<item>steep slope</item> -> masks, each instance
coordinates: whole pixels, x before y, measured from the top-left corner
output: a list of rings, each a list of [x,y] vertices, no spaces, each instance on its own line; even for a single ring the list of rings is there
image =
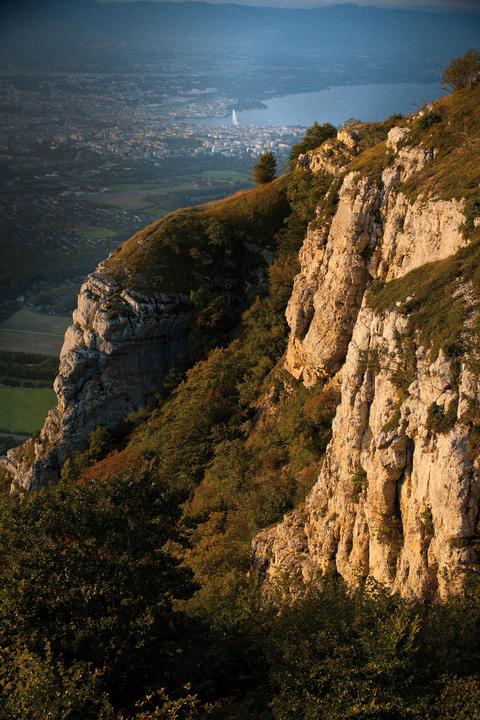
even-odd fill
[[[342,397],[333,424],[333,435],[318,479],[303,505],[279,525],[258,535],[254,543],[254,563],[270,584],[308,580],[334,570],[352,585],[368,575],[409,596],[448,595],[478,563],[478,531],[480,490],[477,441],[478,393],[478,254],[480,202],[480,89],[451,95],[391,129],[387,141],[366,152],[351,163],[339,191],[339,205],[330,227],[317,222],[311,225],[300,254],[301,267],[286,314],[291,330],[286,363],[287,370],[311,387],[340,372]]]
[[[203,356],[209,348],[225,341],[251,297],[265,280],[267,266],[273,257],[274,237],[289,209],[285,196],[284,181],[280,179],[268,186],[200,207],[176,212],[136,235],[108,258],[82,286],[72,325],[67,331],[61,354],[59,373],[54,384],[59,404],[50,413],[38,437],[8,453],[6,468],[16,485],[32,490],[57,478],[66,459],[86,446],[89,434],[99,425],[114,428],[132,411],[152,404],[168,370],[181,370]]]

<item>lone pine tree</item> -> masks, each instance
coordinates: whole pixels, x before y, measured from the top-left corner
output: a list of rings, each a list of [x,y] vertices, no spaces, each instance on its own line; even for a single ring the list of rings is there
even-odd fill
[[[253,178],[257,186],[268,183],[274,179],[276,174],[277,162],[275,156],[272,152],[269,151],[262,153],[253,171]]]

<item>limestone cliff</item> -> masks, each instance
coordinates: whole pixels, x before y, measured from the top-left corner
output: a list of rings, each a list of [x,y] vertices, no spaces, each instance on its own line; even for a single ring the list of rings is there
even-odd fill
[[[27,445],[7,452],[7,466],[16,484],[31,491],[50,481],[58,479],[63,462],[73,451],[82,447],[91,431],[100,425],[112,427],[130,412],[152,402],[162,377],[169,368],[183,363],[185,355],[185,326],[187,318],[187,299],[179,293],[152,293],[148,295],[124,288],[107,277],[101,269],[87,278],[80,291],[77,308],[73,315],[73,323],[67,330],[60,358],[59,372],[55,382],[58,405],[49,414],[38,438],[30,440]]]
[[[300,254],[300,266],[286,314],[291,329],[285,368],[309,387],[337,374],[342,376],[341,398],[333,425],[333,433],[319,476],[303,506],[286,516],[283,523],[259,533],[253,542],[253,563],[268,588],[279,584],[292,590],[301,582],[318,579],[326,572],[336,571],[352,586],[368,575],[408,597],[446,596],[461,584],[465,571],[477,567],[480,508],[480,490],[477,411],[480,406],[476,330],[479,289],[468,277],[477,261],[465,248],[469,243],[465,215],[466,201],[458,192],[451,199],[434,192],[437,169],[435,147],[410,141],[413,127],[429,126],[422,113],[389,133],[381,171],[361,168],[345,175],[339,193],[337,210],[330,224],[312,221]],[[431,178],[412,194],[411,187],[421,177]]]
[[[313,384],[320,378],[336,372],[343,362],[367,283],[373,278],[382,281],[392,280],[427,262],[447,257],[466,244],[461,229],[464,218],[461,200],[447,201],[420,197],[411,202],[397,187],[433,157],[432,151],[413,147],[401,149],[394,157],[394,162],[376,179],[353,172],[347,174],[340,189],[338,208],[329,228],[315,222],[311,224],[299,256],[301,269],[295,280],[292,294],[287,310],[287,318],[291,331],[287,355],[287,368],[296,378],[302,378],[307,385]],[[398,139],[402,134],[400,128],[394,128],[389,134],[387,145],[392,152],[396,150]]]
[[[480,387],[476,378],[463,363],[458,369],[441,351],[433,363],[424,349],[419,349],[407,362],[408,338],[408,317],[395,309],[379,315],[365,305],[359,313],[342,371],[341,401],[333,424],[333,434],[320,475],[303,508],[287,518],[284,523],[259,535],[255,542],[257,564],[272,582],[275,578],[310,580],[334,568],[351,584],[356,584],[361,577],[371,576],[404,594],[424,597],[431,594],[448,595],[459,581],[461,572],[476,561],[475,543],[479,517],[480,487],[478,456],[471,452],[472,430],[467,418],[472,403],[478,403]],[[443,423],[434,423],[433,414],[442,418]]]
[[[90,433],[101,425],[113,429],[131,412],[154,403],[164,376],[172,368],[183,369],[224,339],[238,320],[249,296],[265,281],[266,268],[273,258],[273,239],[289,210],[285,194],[284,180],[280,178],[266,186],[196,208],[176,211],[134,236],[108,257],[82,286],[72,324],[66,333],[54,387],[59,404],[49,414],[38,436],[8,453],[2,462],[14,486],[32,490],[59,478],[65,460],[85,448]]]

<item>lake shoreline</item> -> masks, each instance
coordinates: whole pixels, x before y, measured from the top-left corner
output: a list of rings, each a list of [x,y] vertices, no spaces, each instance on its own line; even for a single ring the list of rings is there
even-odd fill
[[[366,122],[382,121],[394,113],[409,114],[422,106],[440,98],[446,93],[439,83],[414,83],[405,81],[394,83],[366,83],[335,85],[319,90],[273,97],[263,101],[266,107],[247,110],[236,109],[239,126],[277,127],[309,127],[316,121],[320,123],[329,122],[336,126],[340,126],[353,117]],[[224,118],[213,117],[191,118],[187,121],[204,126],[219,127],[234,127],[227,114]]]

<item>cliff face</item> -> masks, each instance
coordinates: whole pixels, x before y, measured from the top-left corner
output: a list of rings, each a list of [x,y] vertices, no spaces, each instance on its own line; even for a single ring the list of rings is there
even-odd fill
[[[125,289],[107,277],[99,270],[88,278],[81,288],[72,324],[67,330],[60,358],[59,372],[55,382],[58,405],[49,414],[38,438],[17,449],[9,451],[7,468],[13,475],[15,484],[31,491],[46,483],[58,479],[64,461],[77,449],[82,447],[91,431],[100,425],[112,427],[130,412],[151,403],[162,379],[168,369],[182,364],[185,356],[187,309],[186,298],[180,294],[168,293],[152,293],[148,295]]]
[[[282,524],[259,533],[253,542],[253,563],[268,588],[279,583],[293,592],[300,582],[318,579],[326,572],[336,571],[352,586],[368,575],[408,597],[446,596],[461,584],[464,571],[473,568],[478,559],[478,526],[480,514],[480,485],[476,427],[470,420],[479,406],[479,383],[471,361],[469,329],[475,322],[478,299],[467,278],[452,271],[448,287],[454,303],[465,310],[464,343],[449,353],[434,338],[422,337],[422,324],[415,326],[416,283],[408,284],[410,295],[377,307],[367,286],[378,289],[424,265],[426,278],[432,263],[449,258],[468,244],[463,232],[465,200],[444,200],[427,192],[411,197],[405,191],[406,184],[435,159],[436,150],[405,144],[409,128],[393,128],[387,140],[388,163],[381,174],[366,178],[359,172],[348,173],[341,186],[337,210],[329,228],[312,222],[300,254],[300,269],[287,310],[287,319],[291,330],[285,367],[308,387],[339,373],[342,379],[341,399],[333,425],[333,433],[319,476],[303,506],[286,516]],[[446,319],[438,314],[438,334]],[[420,288],[423,274],[415,276]],[[428,314],[428,297],[422,308]]]
[[[247,298],[265,280],[266,268],[273,258],[274,237],[289,211],[283,179],[266,186],[199,207],[174,212],[136,235],[119,248],[89,277],[81,288],[71,327],[67,330],[61,354],[59,372],[54,385],[58,400],[57,407],[50,412],[38,437],[11,451],[2,462],[15,486],[31,490],[58,479],[65,460],[85,448],[90,433],[99,426],[114,428],[131,412],[154,403],[165,373],[172,368],[182,369],[217,343],[221,343],[238,320]]]
[[[394,128],[389,134],[387,145],[394,158],[392,165],[383,171],[381,178],[373,179],[354,172],[347,174],[340,189],[338,208],[329,228],[312,222],[299,256],[301,269],[295,280],[292,294],[287,310],[287,320],[291,330],[285,367],[296,377],[311,385],[337,371],[343,363],[367,284],[372,278],[382,281],[392,280],[425,263],[447,257],[466,244],[460,228],[464,220],[463,202],[418,198],[412,202],[397,187],[425,165],[433,156],[432,151],[414,147],[396,152],[402,134],[400,128]]]
[[[371,576],[405,595],[424,597],[433,594],[447,596],[461,579],[462,570],[472,566],[476,559],[475,544],[479,517],[480,487],[478,458],[471,450],[471,428],[467,420],[470,405],[479,401],[479,384],[472,372],[462,364],[459,369],[440,352],[433,362],[422,348],[409,357],[408,317],[394,309],[380,315],[365,306],[359,313],[342,371],[341,401],[333,425],[333,435],[318,479],[301,510],[296,511],[279,526],[261,533],[255,540],[256,564],[271,582],[285,578],[307,581],[334,569],[354,586],[361,577]],[[432,406],[444,422],[440,427],[432,420]]]

